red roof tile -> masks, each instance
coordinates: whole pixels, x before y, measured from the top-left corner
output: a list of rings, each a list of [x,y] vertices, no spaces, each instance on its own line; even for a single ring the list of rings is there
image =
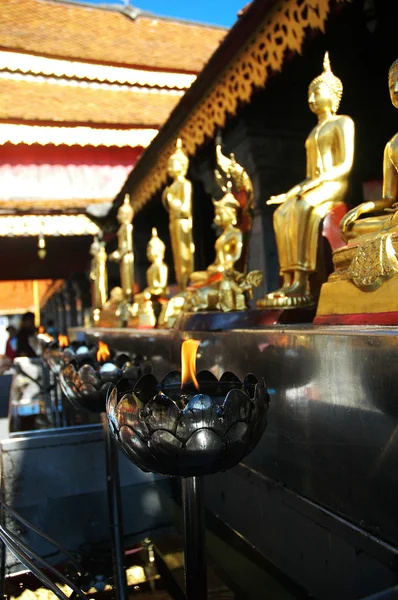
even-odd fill
[[[196,24],[182,22],[142,15],[134,20],[118,11],[45,0],[1,0],[0,5],[0,46],[4,48],[23,51],[42,55],[101,62],[107,64],[120,64],[169,70],[178,70],[198,73],[227,33],[224,29]]]
[[[164,123],[169,114],[179,100],[181,96],[164,93],[144,93],[121,89],[97,89],[81,87],[65,86],[47,83],[10,80],[5,79],[0,81],[0,120],[31,121],[77,123],[89,123],[136,126],[137,125],[157,128]]]

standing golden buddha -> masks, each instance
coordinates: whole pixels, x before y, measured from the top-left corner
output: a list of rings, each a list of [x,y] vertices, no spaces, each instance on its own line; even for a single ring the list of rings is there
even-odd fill
[[[124,300],[128,303],[132,303],[134,282],[134,264],[133,241],[133,227],[132,223],[134,215],[134,210],[130,202],[130,197],[126,193],[123,204],[119,207],[117,215],[118,220],[121,226],[118,231],[118,249],[109,255],[109,259],[113,261],[119,262],[120,268],[120,273],[121,285],[124,295]]]
[[[175,273],[177,282],[180,290],[185,290],[194,267],[194,256],[195,248],[193,243],[192,230],[192,184],[186,177],[189,164],[188,158],[182,149],[182,141],[178,138],[175,152],[170,157],[168,163],[168,171],[173,180],[172,184],[164,189],[162,196],[162,200],[165,207],[169,214],[169,225]]]
[[[333,253],[334,271],[326,284],[322,286],[316,321],[318,323],[377,324],[398,324],[398,312],[396,307],[398,287],[398,139],[398,132],[388,142],[385,147],[383,162],[383,183],[381,199],[362,203],[348,212],[341,222],[341,234],[348,244]],[[390,96],[393,106],[398,108],[398,59],[389,68],[388,80]],[[364,213],[372,216],[360,218]]]
[[[311,132],[306,140],[307,172],[305,179],[286,193],[271,197],[267,204],[281,204],[274,213],[273,219],[282,281],[282,287],[259,300],[257,305],[262,308],[309,306],[315,303],[310,291],[309,277],[316,269],[316,263],[319,229],[322,219],[337,205],[343,202],[347,194],[354,155],[354,123],[350,117],[336,114],[341,101],[343,88],[341,80],[334,75],[331,70],[328,53],[324,56],[323,73],[311,82],[308,93],[308,102],[311,110],[318,118],[318,123]]]
[[[100,241],[98,237],[95,237],[90,248],[90,253],[92,257],[90,268],[90,278],[93,282],[92,287],[92,308],[94,312],[94,317],[107,301],[108,291],[108,284],[106,262],[107,264],[107,255],[104,242]]]

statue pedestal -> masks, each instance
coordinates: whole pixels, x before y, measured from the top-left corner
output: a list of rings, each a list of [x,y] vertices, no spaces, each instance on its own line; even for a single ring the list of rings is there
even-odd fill
[[[281,325],[297,323],[312,323],[315,313],[315,308],[303,308],[299,309],[251,309],[238,311],[224,312],[218,311],[186,312],[181,314],[174,325],[174,329],[186,331],[220,331],[258,327],[274,325]]]
[[[318,308],[314,324],[321,325],[398,325],[398,307],[397,303],[398,293],[398,276],[397,275],[384,282],[381,287],[374,291],[365,292],[361,290],[348,280],[344,279],[326,282],[322,287]]]

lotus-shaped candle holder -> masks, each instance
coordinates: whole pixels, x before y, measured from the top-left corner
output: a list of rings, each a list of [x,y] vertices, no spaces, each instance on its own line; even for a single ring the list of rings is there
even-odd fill
[[[126,387],[133,385],[143,374],[151,371],[151,364],[140,356],[133,360],[126,354],[121,354],[102,363],[97,361],[93,355],[87,354],[83,356],[65,357],[64,364],[60,372],[60,383],[62,391],[76,409],[96,413],[105,412],[106,397],[111,386],[122,379]]]
[[[186,477],[209,474],[227,470],[235,466],[256,446],[262,435],[267,423],[266,417],[269,399],[265,384],[248,374],[242,382],[234,373],[225,372],[219,381],[211,372],[202,371],[197,374],[198,390],[192,384],[181,386],[181,373],[176,371],[168,374],[160,384],[152,374],[144,375],[131,390],[126,390],[126,384],[112,386],[107,403],[107,412],[112,432],[129,458],[143,470],[169,475]]]
[[[182,361],[183,375],[178,371],[171,372],[159,383],[151,373],[140,378],[133,387],[126,386],[126,379],[110,386],[107,402],[107,416],[111,432],[130,460],[143,470],[161,474],[181,477],[184,536],[186,600],[206,600],[207,594],[204,525],[203,476],[230,469],[236,465],[256,446],[266,427],[269,396],[264,383],[251,374],[247,375],[243,381],[231,372],[225,372],[219,380],[210,371],[201,371],[196,375],[196,352],[200,342],[188,339],[182,346]]]

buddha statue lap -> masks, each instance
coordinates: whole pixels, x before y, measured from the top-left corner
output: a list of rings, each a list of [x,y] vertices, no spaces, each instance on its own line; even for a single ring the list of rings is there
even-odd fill
[[[315,323],[374,324],[398,324],[398,313],[396,307],[396,299],[398,291],[398,260],[396,254],[398,247],[398,133],[388,141],[384,151],[382,199],[363,203],[349,211],[341,221],[341,233],[347,244],[333,253],[334,271],[322,289]],[[390,96],[393,105],[398,109],[398,59],[390,68],[388,78]]]
[[[319,228],[322,221],[328,213],[344,202],[348,189],[354,153],[354,123],[350,117],[336,114],[342,97],[342,83],[331,71],[328,53],[325,53],[323,73],[312,81],[309,87],[308,98],[309,107],[318,118],[318,123],[311,132],[306,141],[307,173],[305,179],[286,193],[271,197],[267,204],[279,204],[273,218],[282,284],[281,288],[270,293],[256,303],[259,308],[287,308],[313,306],[315,302],[310,290],[309,277],[316,269]]]
[[[147,247],[147,257],[151,264],[146,272],[147,286],[142,292],[134,296],[134,304],[132,310],[132,317],[136,319],[137,326],[151,328],[155,327],[158,321],[163,319],[163,315],[166,309],[168,300],[168,290],[167,286],[168,282],[168,267],[164,261],[164,257],[166,248],[164,242],[158,237],[157,228],[152,228],[152,236]]]

